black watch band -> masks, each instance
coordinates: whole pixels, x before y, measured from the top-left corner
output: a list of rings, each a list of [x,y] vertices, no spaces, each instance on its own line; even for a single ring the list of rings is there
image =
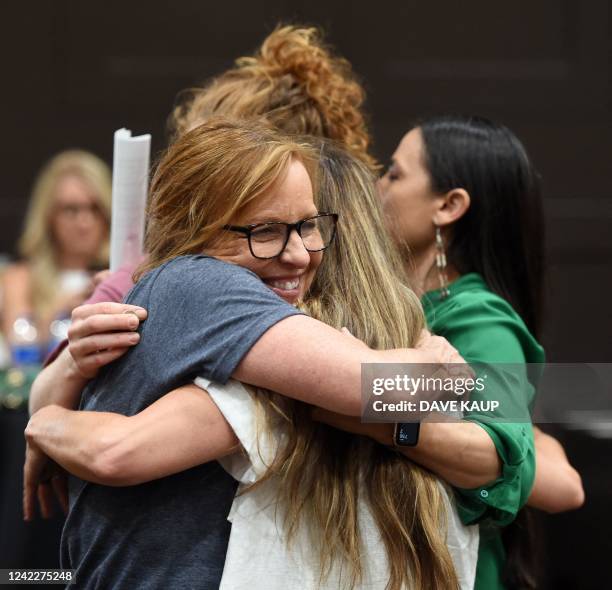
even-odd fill
[[[395,423],[393,440],[395,446],[403,447],[404,446],[412,447],[417,445],[420,431],[420,422],[412,422],[410,423]]]

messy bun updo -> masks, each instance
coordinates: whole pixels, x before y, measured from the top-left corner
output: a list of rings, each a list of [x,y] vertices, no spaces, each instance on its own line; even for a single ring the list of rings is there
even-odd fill
[[[214,115],[222,115],[243,118],[263,118],[275,127],[288,134],[311,135],[336,140],[357,157],[373,169],[377,168],[375,160],[368,152],[370,138],[361,108],[365,98],[365,92],[357,80],[348,61],[335,55],[323,42],[320,32],[314,28],[285,26],[276,28],[264,41],[259,50],[254,55],[237,59],[233,68],[214,78],[202,87],[190,89],[180,95],[180,101],[170,117],[170,127],[176,137]]]

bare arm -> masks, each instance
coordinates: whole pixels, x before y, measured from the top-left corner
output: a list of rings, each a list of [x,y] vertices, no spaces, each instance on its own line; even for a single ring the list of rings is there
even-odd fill
[[[405,447],[397,449],[407,457],[432,471],[453,486],[468,489],[487,485],[499,477],[501,473],[501,461],[491,437],[474,422],[442,421],[439,415],[436,421],[425,421],[421,425],[418,444],[414,447]],[[362,423],[359,419],[316,408],[313,411],[313,418],[339,429],[371,437],[382,445],[393,446],[393,424],[374,424]],[[417,346],[442,354],[443,347],[448,343],[424,330]],[[343,329],[344,333],[350,337],[350,332]],[[449,362],[457,362],[456,356]]]
[[[536,471],[534,485],[527,504],[550,513],[555,513],[579,508],[583,505],[585,496],[580,475],[570,464],[562,446],[555,438],[534,427],[534,432],[536,455]]]
[[[236,441],[232,433],[228,443],[228,434],[231,430],[212,401],[196,387],[175,390],[136,416],[131,417],[99,412],[71,412],[53,405],[34,414],[25,433],[29,443],[39,448],[69,471],[82,478],[109,485],[129,485],[164,476],[222,456],[235,448]],[[250,371],[236,373],[254,376],[255,382],[269,388],[287,383],[287,390],[292,397],[298,397],[300,390],[305,401],[333,406],[353,404],[358,413],[360,409],[361,385],[360,362],[385,359],[430,358],[439,361],[456,360],[453,347],[444,345],[434,353],[412,349],[380,352],[373,351],[358,341],[307,317],[307,327],[321,328],[330,339],[324,347],[303,346],[300,350],[295,326],[285,326],[289,331],[291,343],[289,353],[266,358],[268,343],[264,343],[264,351],[258,350],[262,339],[253,347],[257,359]],[[331,394],[335,386],[344,396],[348,384],[352,385],[357,394],[339,400],[327,399],[322,396]],[[271,377],[269,368],[271,361],[277,371],[280,363],[284,380]],[[316,369],[316,362],[329,356],[333,359],[325,361],[327,374]],[[312,356],[313,367],[299,364],[300,355]],[[325,380],[334,375],[331,387]],[[280,350],[288,346],[287,342],[278,346]],[[308,378],[308,384],[299,383]],[[193,431],[193,437],[184,435]]]
[[[239,449],[239,443],[232,429],[207,393],[196,386],[191,385],[174,390],[135,416],[128,417],[113,413],[73,411],[54,405],[47,406],[32,416],[25,433],[28,446],[24,485],[24,512],[28,520],[33,518],[35,499],[38,494],[43,514],[49,514],[51,502],[48,496],[44,502],[40,497],[41,491],[50,494],[44,475],[48,470],[43,453],[66,470],[83,479],[104,485],[115,486],[135,485],[170,475],[209,461],[218,459]],[[479,428],[473,424],[448,424],[423,424],[420,446],[405,453],[418,462],[429,468],[454,485],[467,487],[480,485],[480,479],[490,478],[489,455],[479,449],[479,443],[464,426]],[[340,420],[358,422],[362,429],[370,427],[376,429],[362,434],[373,434],[384,443],[390,443],[390,425],[363,425],[356,419],[326,412]],[[428,447],[440,449],[445,445],[453,448],[444,461],[440,459],[440,450],[431,452]],[[466,444],[458,451],[461,439]],[[425,449],[419,458],[418,448]],[[443,441],[442,445],[436,442],[438,437]],[[324,414],[325,410],[314,410]]]
[[[414,447],[404,447],[400,450],[404,455],[435,473],[454,487],[470,489],[488,485],[501,475],[501,462],[491,437],[474,422],[424,422],[421,426],[418,444]]]
[[[255,344],[239,365],[233,375],[237,380],[281,393],[290,397],[342,413],[357,416],[361,411],[361,363],[387,362],[422,363],[457,363],[463,361],[448,342],[434,350],[408,349],[377,351],[370,349],[361,342],[309,317],[303,316],[292,316],[271,327]],[[73,313],[69,350],[62,353],[55,362],[44,369],[34,382],[30,400],[30,412],[33,413],[45,405],[55,404],[74,409],[81,390],[89,379],[94,377],[100,367],[116,359],[138,341],[138,336],[127,323],[135,317],[125,311],[134,310],[141,321],[146,317],[146,311],[138,307],[115,303],[99,303],[77,307]]]
[[[33,414],[46,405],[54,404],[71,409],[77,406],[80,394],[88,380],[79,372],[69,351],[66,347],[52,363],[43,369],[37,376],[32,385],[29,400],[29,413]]]
[[[171,392],[136,416],[131,417],[99,412],[71,412],[56,406],[48,407],[33,415],[26,433],[27,440],[72,473],[82,478],[109,485],[127,485],[158,478],[219,457],[230,451],[235,442],[234,438],[229,446],[219,446],[218,430],[209,426],[214,423],[221,430],[220,441],[231,430],[209,397],[195,386]],[[258,349],[265,336],[257,342],[248,355],[253,366],[246,371],[240,370],[236,374],[253,378],[254,383],[267,388],[284,387],[288,395],[311,403],[352,409],[359,414],[361,403],[361,362],[389,359],[430,358],[441,361],[454,360],[455,350],[445,344],[434,353],[413,349],[389,351],[373,351],[357,340],[308,317],[305,326],[285,325],[280,335],[284,342],[278,345],[277,354],[268,356],[268,345],[276,349],[277,345],[264,342],[263,351]],[[329,339],[324,346],[300,346],[299,327],[304,330],[302,337],[320,328]],[[192,431],[195,435],[187,438],[184,433]],[[271,329],[277,330],[287,319]],[[354,388],[347,396],[346,387]],[[301,315],[290,319],[302,320]]]
[[[237,380],[280,393],[294,399],[349,416],[361,416],[361,363],[465,363],[454,348],[444,338],[430,337],[438,346],[415,349],[373,350],[360,341],[310,317],[296,315],[282,320],[264,333],[239,364],[233,376]]]
[[[128,418],[111,414],[79,412],[68,412],[58,407],[51,407],[34,415],[26,433],[30,446],[39,448],[67,469],[83,478],[114,485],[126,485],[161,477],[221,456],[232,449],[233,444],[217,446],[216,430],[205,431],[214,438],[183,437],[187,429],[182,419],[190,420],[199,435],[209,415],[181,405],[187,400],[198,404],[202,393],[190,399],[173,392],[137,416]],[[295,316],[280,322],[268,331],[253,347],[234,374],[237,378],[311,403],[359,414],[361,407],[361,362],[430,362],[445,363],[462,361],[455,350],[442,339],[433,340],[444,345],[428,350],[402,349],[387,351],[373,351],[360,342],[310,318]],[[97,345],[87,344],[92,354],[71,345],[82,367],[88,356],[100,356],[94,351]],[[91,327],[95,314],[84,320],[86,339],[95,341],[94,333],[100,329],[101,323]],[[174,403],[172,415],[178,420],[168,422],[162,410],[163,419],[157,419],[160,405],[163,409],[167,403]],[[223,419],[222,425],[226,434],[231,431]],[[163,430],[167,437],[158,436],[157,429]],[[173,446],[178,437],[184,444]],[[216,419],[222,418],[215,406]],[[144,422],[147,428],[139,427]]]
[[[38,448],[69,472],[85,480],[112,486],[134,485],[183,471],[195,466],[230,454],[239,448],[238,442],[231,428],[206,392],[193,384],[174,390],[135,416],[128,417],[118,414],[99,412],[72,411],[56,406],[48,406],[32,416],[25,432],[28,443]]]
[[[359,416],[361,411],[361,363],[375,362],[418,363],[459,363],[464,361],[444,339],[429,336],[427,349],[400,349],[384,351],[373,351],[358,340],[304,316],[294,316],[281,322],[266,332],[240,364],[234,376],[239,380],[270,389],[330,411],[327,415],[329,419],[333,412],[338,413],[334,419],[339,428],[380,438],[387,444],[391,443],[391,425],[362,425],[359,419],[351,419],[350,416]],[[404,451],[406,455],[435,472],[448,482],[458,487],[472,488],[490,483],[500,475],[501,463],[493,442],[488,434],[477,425],[469,422],[455,423],[432,422],[422,425],[421,441],[417,447]],[[270,359],[274,359],[274,371],[269,370]]]
[[[421,425],[418,444],[414,447],[403,447],[396,449],[415,462],[429,469],[452,486],[470,489],[490,484],[501,474],[501,463],[493,442],[488,434],[474,422],[423,422]],[[389,446],[393,445],[393,424],[371,424],[363,423],[358,419],[315,408],[312,415],[315,419],[339,429],[371,437],[379,443]]]

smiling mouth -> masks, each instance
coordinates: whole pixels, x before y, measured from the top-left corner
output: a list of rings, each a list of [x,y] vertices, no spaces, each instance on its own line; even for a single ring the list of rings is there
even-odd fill
[[[298,288],[300,280],[298,276],[296,278],[288,280],[287,279],[279,280],[269,280],[265,281],[267,285],[273,288],[281,290],[288,291],[294,290]]]

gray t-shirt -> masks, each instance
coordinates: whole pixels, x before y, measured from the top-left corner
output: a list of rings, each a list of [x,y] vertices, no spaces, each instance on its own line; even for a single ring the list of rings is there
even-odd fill
[[[77,588],[150,589],[217,588],[221,579],[230,529],[227,518],[237,484],[215,461],[142,485],[121,488],[98,485],[70,478],[70,509],[63,532],[61,546],[61,567],[76,569]],[[184,256],[172,260],[144,276],[127,296],[125,301],[148,309],[148,318],[140,327],[141,342],[117,361],[102,370],[83,392],[80,409],[134,415],[173,389],[201,376],[224,384],[253,344],[273,325],[285,318],[300,312],[276,295],[253,272],[206,256]]]

